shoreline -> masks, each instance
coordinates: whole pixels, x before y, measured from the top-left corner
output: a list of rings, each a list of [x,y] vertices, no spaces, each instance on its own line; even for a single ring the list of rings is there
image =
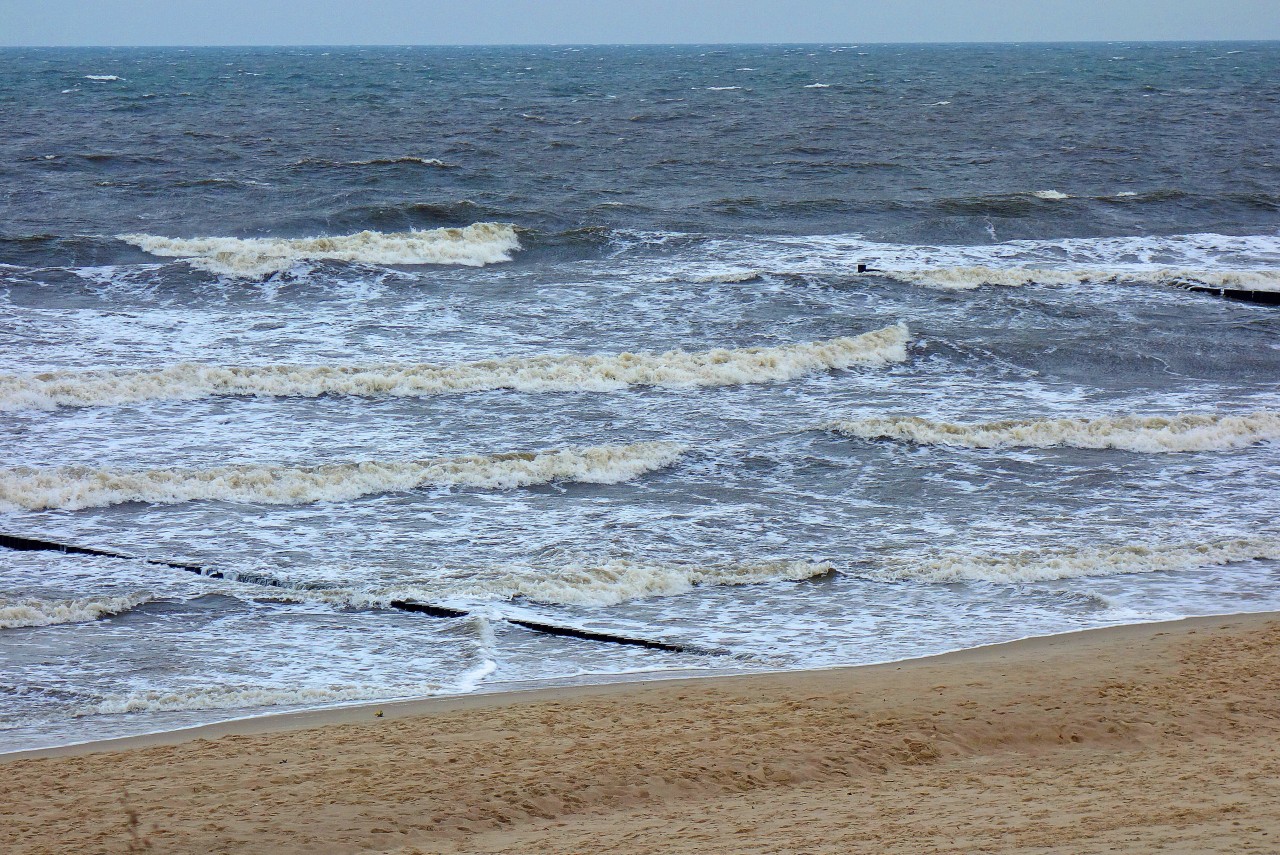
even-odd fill
[[[684,670],[679,672],[641,671],[620,674],[586,675],[606,678],[597,682],[569,683],[577,677],[563,678],[565,682],[519,686],[496,684],[493,688],[464,693],[385,701],[371,701],[284,712],[261,712],[208,723],[68,744],[0,753],[0,765],[20,760],[76,756],[181,744],[195,740],[277,733],[366,721],[378,711],[385,720],[461,711],[492,709],[527,703],[613,695],[642,687],[660,688],[705,681],[730,681],[787,675],[817,675],[838,672],[869,672],[921,665],[978,660],[1007,653],[1015,653],[1080,637],[1095,637],[1102,642],[1150,627],[1178,627],[1247,618],[1280,620],[1280,611],[1227,613],[1119,624],[1038,635],[902,659],[851,665],[832,665],[813,668],[741,671],[733,669]]]
[[[1280,837],[1280,611],[1115,626],[1033,638],[897,662],[830,669],[534,689],[267,716],[4,759],[0,782],[0,850],[15,855],[56,851],[210,851],[259,855],[500,852],[567,853],[821,852],[930,853],[1274,852]]]

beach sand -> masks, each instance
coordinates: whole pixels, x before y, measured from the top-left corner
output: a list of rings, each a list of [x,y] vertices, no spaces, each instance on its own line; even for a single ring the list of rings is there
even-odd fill
[[[1280,612],[1132,626],[1035,639],[902,663],[854,668],[495,694],[254,719],[201,729],[0,759],[0,852],[351,853],[489,852],[1130,853],[1279,852],[1280,848]]]

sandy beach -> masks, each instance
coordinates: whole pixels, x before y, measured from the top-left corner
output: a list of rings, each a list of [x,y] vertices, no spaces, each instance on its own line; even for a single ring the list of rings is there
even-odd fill
[[[1280,614],[1269,613],[1121,627],[1017,642],[902,663],[843,669],[506,693],[254,719],[175,733],[0,758],[0,850],[9,853],[119,852],[285,853],[572,852],[1276,852],[1280,842]]]

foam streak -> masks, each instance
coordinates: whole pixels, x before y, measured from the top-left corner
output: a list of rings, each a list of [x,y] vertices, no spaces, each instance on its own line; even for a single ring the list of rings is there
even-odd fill
[[[283,238],[244,238],[216,237],[185,239],[143,234],[119,234],[118,239],[136,246],[153,255],[183,259],[193,266],[228,278],[258,278],[288,270],[301,261],[327,261],[387,265],[410,265],[435,264],[477,266],[509,261],[520,244],[512,224],[476,223],[464,228],[447,228],[399,233],[367,231],[341,236],[287,239]]]
[[[365,396],[422,396],[504,389],[535,392],[558,391],[610,391],[634,385],[684,388],[784,381],[817,371],[881,365],[905,361],[908,330],[901,324],[852,337],[775,347],[587,355],[548,355],[443,365],[294,366],[284,365],[229,367],[184,363],[157,370],[56,371],[30,375],[0,374],[0,411],[75,406],[113,405],[152,399],[187,400],[220,395],[313,397],[327,394]]]
[[[1197,544],[1135,544],[1089,547],[1049,552],[1034,551],[1000,554],[974,554],[950,553],[926,560],[894,562],[865,575],[879,580],[907,580],[933,582],[983,581],[1001,583],[1020,583],[1137,573],[1180,572],[1256,559],[1280,559],[1280,541],[1272,539],[1237,539]]]
[[[410,490],[425,486],[467,486],[505,490],[560,480],[604,484],[618,483],[674,464],[684,449],[673,443],[651,442],[622,446],[601,446],[550,451],[403,461],[373,461],[303,467],[285,467],[261,465],[227,466],[201,470],[171,469],[128,471],[75,467],[46,469],[27,467],[0,469],[0,504],[30,510],[100,507],[129,502],[167,504],[201,500],[212,500],[274,504],[300,504],[323,501],[345,501],[372,494]]]
[[[1114,449],[1150,453],[1221,451],[1247,447],[1258,442],[1280,438],[1280,412],[1261,411],[1242,415],[1118,416],[1114,417],[1003,421],[980,423],[950,423],[914,417],[887,417],[833,422],[825,427],[844,435],[869,439],[888,439],[919,444],[988,449],[1017,447],[1042,448],[1061,446],[1089,449]]]

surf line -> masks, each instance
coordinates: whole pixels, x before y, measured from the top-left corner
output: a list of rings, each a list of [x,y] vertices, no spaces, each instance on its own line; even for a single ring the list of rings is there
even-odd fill
[[[234,581],[289,591],[290,586],[279,580],[266,576],[243,574],[226,574],[219,570],[201,565],[164,559],[140,557],[103,549],[73,545],[47,540],[0,533],[0,547],[16,551],[43,551],[140,561],[148,564],[176,569],[212,578]],[[554,636],[640,647],[668,652],[721,656],[731,654],[729,650],[608,633],[520,618],[498,615],[499,619],[531,631]],[[462,618],[471,616],[471,612],[441,605],[404,600],[393,600],[387,605],[394,610],[440,618]]]

